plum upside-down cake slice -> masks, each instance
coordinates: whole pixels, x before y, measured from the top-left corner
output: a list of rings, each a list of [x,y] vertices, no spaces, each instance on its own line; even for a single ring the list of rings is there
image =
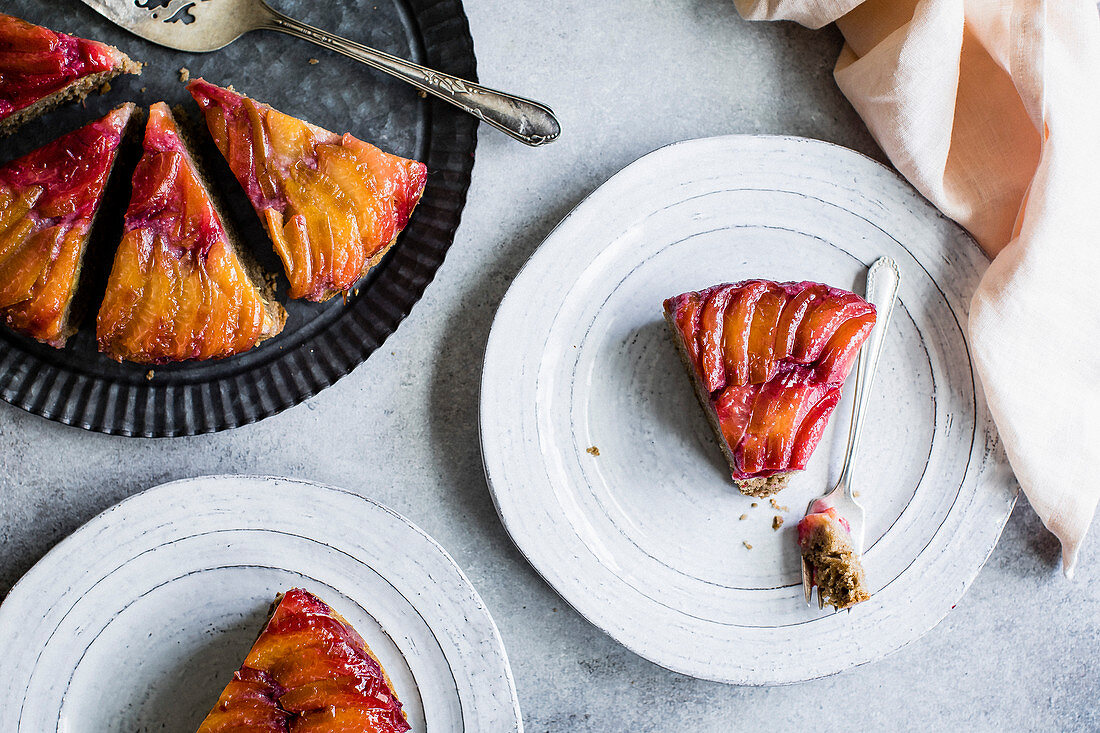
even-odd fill
[[[282,261],[290,284],[289,296],[321,302],[348,290],[381,260],[406,225],[425,188],[427,172],[424,164],[386,153],[348,134],[338,135],[285,114],[245,96],[198,79],[190,83],[189,90],[202,109],[213,138],[252,203]]]
[[[132,61],[121,51],[105,44],[56,32],[0,12],[0,135],[7,134],[26,121],[69,99],[80,99],[121,73],[141,74],[141,65]]]
[[[148,364],[226,357],[243,352],[283,330],[287,312],[265,291],[262,276],[233,243],[187,149],[167,105],[161,102],[151,107],[145,134],[143,155],[134,172],[132,198],[124,220],[123,237],[116,254],[97,322],[99,350],[116,359]]]
[[[399,733],[410,730],[400,703],[385,672],[361,636],[327,604],[303,589],[293,589],[276,599],[274,610],[263,631],[197,733]]]
[[[88,238],[121,142],[135,105],[126,103],[103,118],[67,134],[0,168],[0,316],[13,330],[60,348],[76,329],[71,324],[71,312]]]
[[[792,473],[804,469],[840,397],[840,389],[875,322],[875,307],[853,293],[814,282],[780,283],[762,280],[750,280],[738,283],[718,285],[699,292],[688,292],[664,301],[665,314],[682,357],[731,468],[733,479],[743,494],[765,497],[785,488]]]

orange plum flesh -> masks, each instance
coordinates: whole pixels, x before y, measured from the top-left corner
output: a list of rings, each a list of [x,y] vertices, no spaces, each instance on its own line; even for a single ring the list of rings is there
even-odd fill
[[[683,341],[688,360],[710,400],[735,465],[733,478],[741,480],[804,469],[826,426],[829,417],[840,398],[840,389],[875,322],[875,307],[852,293],[814,282],[780,283],[762,280],[752,280],[686,293],[666,300],[664,306]]]
[[[410,729],[399,702],[377,661],[370,654],[363,639],[324,602],[301,588],[286,592],[259,638],[197,733],[228,733],[232,731],[315,733],[401,733]]]

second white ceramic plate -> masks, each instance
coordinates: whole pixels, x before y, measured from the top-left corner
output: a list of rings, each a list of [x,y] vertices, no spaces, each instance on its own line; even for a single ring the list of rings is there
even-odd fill
[[[765,136],[733,136],[684,142],[656,151],[622,170],[575,209],[549,236],[515,280],[500,308],[489,339],[482,385],[480,420],[484,465],[496,506],[513,540],[542,576],[585,617],[638,654],[684,674],[738,684],[780,684],[815,678],[883,657],[933,627],[960,597],[990,553],[1015,501],[1016,489],[972,371],[964,332],[968,299],[988,261],[966,234],[939,214],[892,171],[852,151],[817,141]],[[772,504],[738,494],[663,323],[661,301],[680,292],[751,278],[819,281],[861,292],[867,265],[882,254],[892,256],[901,266],[902,284],[864,434],[856,477],[868,515],[865,567],[874,598],[845,614],[807,608],[801,590],[794,527],[809,500],[833,485],[842,460],[851,402],[843,400],[808,467]]]
[[[279,592],[302,586],[327,602],[363,636],[391,678],[414,731],[523,731],[514,685],[500,636],[485,606],[454,561],[428,535],[394,512],[351,492],[302,481],[265,477],[209,477],[171,483],[134,496],[95,518],[51,551],[18,583],[0,608],[0,730],[15,733],[132,733],[136,731],[195,732],[266,623],[269,605]]]

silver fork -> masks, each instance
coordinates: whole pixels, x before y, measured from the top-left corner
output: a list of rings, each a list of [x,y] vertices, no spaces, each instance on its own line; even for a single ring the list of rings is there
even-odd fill
[[[560,135],[560,126],[552,111],[546,105],[487,88],[460,78],[430,69],[323,31],[295,20],[273,9],[263,0],[82,0],[90,7],[122,27],[147,40],[177,50],[200,53],[218,50],[253,30],[275,30],[310,41],[387,73],[452,104],[525,144],[536,146],[552,142]]]
[[[806,514],[833,508],[849,523],[852,542],[857,554],[863,554],[865,535],[865,510],[854,496],[852,477],[866,409],[870,402],[872,384],[889,324],[900,283],[900,272],[893,258],[883,257],[875,261],[868,270],[865,299],[876,307],[877,315],[876,324],[858,356],[854,389],[853,410],[844,462],[839,478],[833,489],[823,496],[810,502]],[[806,603],[811,603],[813,590],[812,571],[804,557],[801,561],[802,582]],[[825,607],[819,590],[818,597],[818,609]]]

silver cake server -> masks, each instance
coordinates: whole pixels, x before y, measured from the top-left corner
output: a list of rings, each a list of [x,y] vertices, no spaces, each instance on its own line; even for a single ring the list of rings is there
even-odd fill
[[[253,30],[275,30],[316,43],[403,80],[422,90],[454,105],[522,142],[534,146],[550,143],[560,135],[560,126],[552,111],[542,104],[494,90],[430,69],[334,35],[297,21],[273,9],[263,0],[82,0],[89,6],[110,20],[144,39],[173,49],[190,52],[208,52],[218,50]]]

